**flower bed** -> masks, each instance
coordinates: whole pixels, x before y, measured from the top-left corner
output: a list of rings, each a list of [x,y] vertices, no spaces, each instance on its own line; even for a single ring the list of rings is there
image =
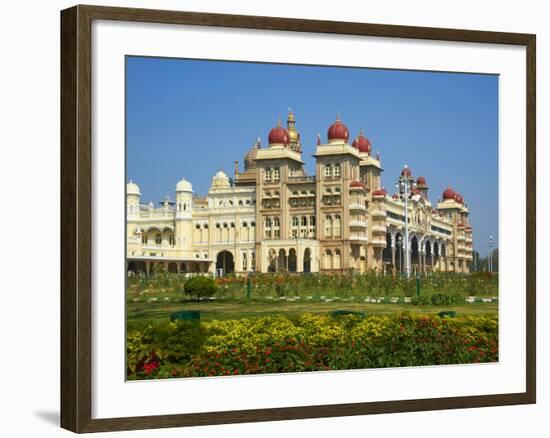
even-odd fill
[[[128,378],[133,379],[293,372],[472,363],[498,361],[498,321],[496,316],[473,316],[453,318],[442,318],[432,315],[403,314],[363,317],[344,315],[337,317],[303,314],[296,321],[283,317],[245,318],[235,320],[212,321],[203,324],[182,322],[156,324],[140,331],[134,330],[128,332]]]
[[[299,274],[267,274],[253,273],[252,278],[252,298],[283,297],[318,297],[387,296],[413,297],[416,293],[416,280],[377,274],[373,272],[362,274],[347,271],[340,273]],[[485,272],[478,272],[470,274],[436,273],[421,278],[421,290],[423,295],[433,295],[437,294],[471,296],[498,296],[498,275]],[[155,295],[161,295],[176,299],[183,296],[185,282],[192,278],[176,274],[163,273],[148,277],[132,276],[128,278],[128,297],[149,297]],[[218,287],[217,297],[228,299],[242,299],[246,293],[247,277],[231,275],[215,279]]]

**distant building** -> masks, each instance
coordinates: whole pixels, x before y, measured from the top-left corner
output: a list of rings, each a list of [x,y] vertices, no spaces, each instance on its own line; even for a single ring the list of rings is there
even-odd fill
[[[314,155],[316,159],[316,175],[307,176],[301,159],[302,145],[296,127],[294,114],[289,112],[286,129],[279,123],[268,134],[269,147],[261,147],[260,140],[246,153],[242,173],[236,161],[233,181],[221,170],[215,174],[206,198],[194,197],[191,183],[183,178],[175,187],[175,201],[165,199],[160,205],[142,204],[140,188],[131,181],[127,184],[127,261],[129,272],[151,272],[160,267],[171,272],[215,272],[222,269],[224,273],[265,272],[311,272],[343,270],[393,272],[404,270],[404,203],[402,194],[388,194],[381,184],[381,163],[379,155],[373,156],[371,144],[362,132],[349,144],[349,130],[339,118],[328,128],[326,144],[318,137]],[[416,185],[410,194],[408,214],[412,272],[450,271],[469,272],[472,259],[472,230],[468,218],[469,212],[462,196],[448,187],[434,209],[428,198],[428,184],[422,175],[415,180],[410,169],[405,167],[401,175]]]

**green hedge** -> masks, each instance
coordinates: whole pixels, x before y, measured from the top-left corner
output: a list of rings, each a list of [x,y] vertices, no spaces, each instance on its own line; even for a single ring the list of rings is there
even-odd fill
[[[412,303],[416,305],[430,305],[437,306],[460,305],[465,304],[465,296],[456,293],[454,294],[441,294],[425,295],[421,295],[417,297],[414,297]]]

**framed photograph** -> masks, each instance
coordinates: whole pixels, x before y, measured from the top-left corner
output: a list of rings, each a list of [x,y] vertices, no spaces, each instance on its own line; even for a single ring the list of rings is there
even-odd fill
[[[535,35],[389,25],[87,6],[76,6],[61,12],[61,427],[77,432],[89,432],[248,422],[536,403],[535,282],[536,257],[535,236]]]

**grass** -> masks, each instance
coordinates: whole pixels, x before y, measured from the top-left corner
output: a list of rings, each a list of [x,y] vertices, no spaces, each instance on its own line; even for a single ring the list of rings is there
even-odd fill
[[[460,315],[478,315],[483,314],[498,315],[498,303],[483,303],[449,306],[417,306],[410,304],[391,304],[356,302],[329,302],[301,301],[297,302],[259,301],[254,300],[246,301],[185,302],[164,302],[163,301],[143,303],[128,301],[126,306],[127,316],[127,323],[129,328],[140,328],[148,324],[168,320],[173,312],[183,310],[201,310],[201,319],[205,321],[219,319],[235,319],[255,317],[283,315],[289,318],[293,319],[304,313],[327,314],[332,311],[341,309],[365,312],[369,315],[380,314],[390,314],[404,312],[428,314],[432,313],[436,314],[444,310],[454,310]]]

